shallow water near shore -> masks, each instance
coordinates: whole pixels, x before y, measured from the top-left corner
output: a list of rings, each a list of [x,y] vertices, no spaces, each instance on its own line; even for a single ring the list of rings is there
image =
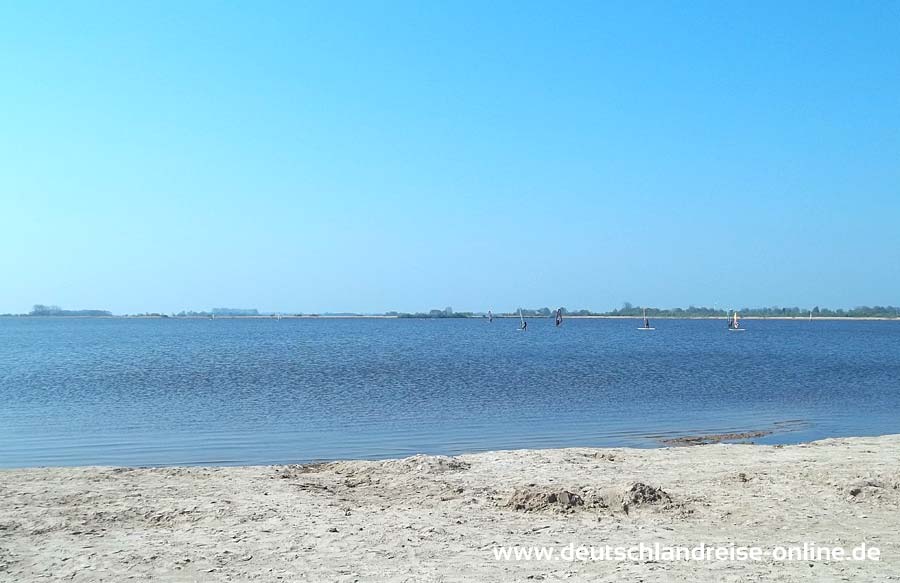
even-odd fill
[[[557,329],[551,320],[532,319],[527,332],[516,332],[517,320],[299,319],[219,319],[215,320],[0,318],[0,467],[67,465],[267,464],[329,459],[398,457],[420,452],[449,454],[498,449],[580,446],[657,446],[668,436],[774,430],[754,443],[791,443],[826,437],[900,433],[900,323],[861,321],[746,321],[745,333],[728,333],[722,320],[656,320],[654,332],[637,331],[635,320],[568,319]]]

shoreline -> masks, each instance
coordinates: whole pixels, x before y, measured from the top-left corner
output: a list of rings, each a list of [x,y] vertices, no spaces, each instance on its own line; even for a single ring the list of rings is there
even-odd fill
[[[621,580],[720,581],[725,580],[812,581],[836,579],[888,581],[900,571],[900,542],[896,538],[896,524],[900,523],[900,434],[875,437],[834,438],[786,446],[719,444],[661,448],[580,448],[486,452],[453,457],[420,455],[402,459],[268,466],[131,468],[87,467],[0,470],[0,579],[90,582],[131,579],[161,581],[446,581]],[[682,561],[497,561],[491,550],[503,546],[634,545],[639,543],[778,546],[808,542],[851,548],[863,542],[880,549],[880,561]]]
[[[217,316],[213,318],[206,316],[119,315],[103,316],[41,316],[19,315],[1,315],[0,319],[53,320],[57,319],[78,320],[92,319],[107,320],[157,319],[180,320],[218,320],[241,319],[256,320],[301,319],[323,320],[330,319],[386,319],[409,320],[485,320],[488,316],[450,317],[437,318],[388,315],[264,315],[242,316]],[[806,316],[740,316],[740,320],[768,320],[791,321],[891,321],[900,322],[900,317],[854,317],[826,316],[810,318]],[[563,319],[583,319],[642,320],[644,316],[580,315],[566,315]],[[650,316],[650,320],[726,320],[727,316]],[[519,319],[519,315],[493,315],[494,319]],[[554,316],[526,316],[527,319],[543,319],[552,320]]]

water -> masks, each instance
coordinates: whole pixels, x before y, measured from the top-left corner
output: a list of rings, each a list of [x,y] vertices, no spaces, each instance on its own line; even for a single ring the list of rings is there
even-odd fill
[[[492,449],[576,446],[657,446],[662,436],[781,428],[758,443],[787,443],[832,436],[900,433],[900,322],[810,321],[746,321],[747,332],[729,334],[723,321],[656,320],[656,332],[636,331],[636,320],[568,320],[557,330],[551,320],[531,320],[528,332],[517,332],[518,320],[440,320],[228,319],[206,320],[139,319],[0,319],[0,467],[57,465],[260,464],[330,459],[404,456],[419,452],[452,454]]]

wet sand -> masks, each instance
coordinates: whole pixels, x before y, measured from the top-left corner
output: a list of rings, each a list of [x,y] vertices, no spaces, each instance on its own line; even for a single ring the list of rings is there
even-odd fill
[[[353,461],[301,466],[130,469],[124,468],[49,468],[0,471],[0,581],[397,581],[900,581],[900,435],[869,438],[833,439],[785,447],[723,444],[657,449],[573,449],[494,452],[448,458],[424,456],[376,462]],[[505,561],[494,559],[495,546],[636,545],[640,543],[670,545],[755,545],[765,549],[807,542],[850,549],[864,542],[879,549],[881,561],[780,561],[769,557],[759,561]]]

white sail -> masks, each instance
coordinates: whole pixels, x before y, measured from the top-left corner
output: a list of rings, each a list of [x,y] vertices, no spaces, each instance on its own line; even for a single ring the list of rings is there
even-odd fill
[[[648,319],[646,315],[646,308],[644,308],[643,311],[643,318],[642,325],[637,329],[641,330],[645,330],[650,331],[655,330],[655,328],[651,327]]]

